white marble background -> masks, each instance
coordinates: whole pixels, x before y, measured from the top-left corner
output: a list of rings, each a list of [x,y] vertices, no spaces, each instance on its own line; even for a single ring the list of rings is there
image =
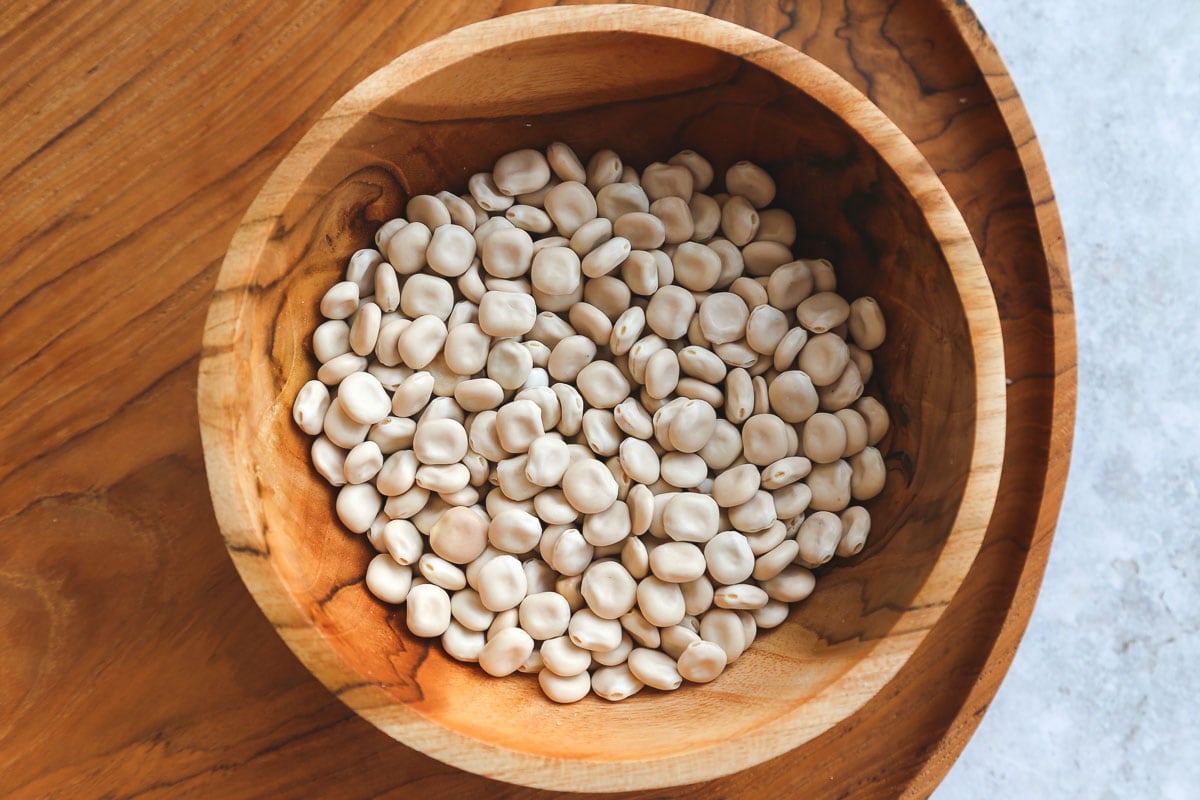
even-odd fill
[[[1078,421],[1068,488],[1039,601],[1013,666],[971,743],[935,795],[936,800],[993,798],[1200,799],[1200,258],[1200,0],[1153,3],[1118,0],[971,0],[977,15],[994,40],[1021,91],[1048,162],[1066,232],[1078,319],[1079,359]]]

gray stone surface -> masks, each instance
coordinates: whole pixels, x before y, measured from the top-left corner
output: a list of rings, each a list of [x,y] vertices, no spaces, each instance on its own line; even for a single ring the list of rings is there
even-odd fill
[[[1080,391],[1075,445],[1067,492],[1041,595],[1015,662],[979,730],[935,796],[939,800],[989,798],[1200,799],[1200,336],[1200,2],[1141,3],[1128,0],[973,0],[973,7],[1004,57],[1027,106],[1049,165],[1066,231],[1078,318]]]

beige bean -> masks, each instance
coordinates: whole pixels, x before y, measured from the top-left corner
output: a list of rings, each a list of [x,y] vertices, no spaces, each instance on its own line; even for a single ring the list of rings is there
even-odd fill
[[[529,658],[536,644],[530,634],[520,627],[511,627],[498,631],[495,635],[488,638],[485,645],[478,655],[478,663],[483,670],[494,677],[501,677],[514,673]]]
[[[802,443],[803,452],[808,459],[819,464],[830,463],[842,457],[847,447],[846,429],[839,418],[833,414],[822,412],[812,415],[804,424]]]
[[[694,683],[709,683],[723,672],[728,662],[728,657],[724,649],[715,643],[698,639],[688,645],[678,656],[677,669],[681,677]]]
[[[626,664],[621,663],[613,666],[607,666],[596,670],[592,675],[591,681],[592,691],[598,696],[613,703],[627,698],[635,694],[643,688],[643,683],[633,676]]]
[[[456,386],[454,392],[454,397],[457,403],[465,410],[469,412],[475,412],[496,408],[503,402],[504,390],[499,384],[489,378],[481,378],[464,381]]]
[[[811,501],[811,491],[805,483],[794,483],[780,489],[775,490],[772,495],[776,516],[780,519],[793,519],[804,513]]]
[[[741,505],[750,501],[759,489],[760,483],[759,470],[752,464],[743,464],[720,472],[715,478],[712,492],[712,496],[719,506],[726,508],[730,508]]]
[[[630,254],[632,247],[629,240],[620,236],[613,236],[583,257],[581,264],[582,273],[589,278],[598,278],[606,275],[618,267]]]
[[[321,313],[329,320],[343,320],[351,316],[358,308],[360,296],[358,284],[353,281],[342,281],[335,284],[327,290],[320,302]]]
[[[620,560],[622,564],[634,579],[639,580],[648,574],[649,568],[648,552],[642,540],[636,535],[628,535],[621,544]],[[628,505],[626,505],[626,514],[631,517],[631,512]]]
[[[663,510],[662,519],[663,530],[668,537],[676,541],[687,542],[707,542],[717,534],[720,512],[717,503],[708,495],[690,492],[676,494],[667,502]]]
[[[708,476],[708,466],[699,455],[688,453],[666,453],[661,460],[660,472],[663,480],[675,487],[685,489],[697,488]]]
[[[792,484],[808,475],[812,467],[812,462],[807,458],[799,456],[789,456],[776,461],[763,468],[762,473],[762,488],[773,491]]]
[[[579,514],[566,500],[563,492],[559,489],[548,489],[537,494],[533,499],[536,515],[549,525],[568,525],[577,521]]]
[[[481,263],[489,275],[504,279],[520,277],[529,271],[533,256],[533,242],[528,232],[515,227],[499,228],[486,237],[480,245]]]
[[[385,262],[377,267],[374,274],[374,292],[376,303],[383,312],[393,312],[399,307],[400,295],[400,287],[395,269]]]
[[[810,418],[817,411],[819,399],[811,378],[807,373],[797,370],[790,370],[779,375],[769,384],[768,391],[769,402],[775,414],[784,421],[790,423],[802,422]]]
[[[861,379],[864,384],[868,383],[874,373],[874,360],[870,353],[851,343],[848,347],[851,363],[854,363],[858,369]]]
[[[852,404],[852,408],[864,418],[868,429],[867,443],[873,446],[879,443],[887,433],[890,424],[887,412],[883,405],[873,397],[862,397]]]
[[[860,452],[868,445],[868,430],[867,423],[862,414],[852,408],[846,408],[835,412],[835,416],[841,421],[846,432],[846,447],[842,456],[848,458]]]
[[[666,196],[652,202],[650,208],[650,213],[659,218],[663,223],[665,235],[665,241],[668,245],[686,242],[694,235],[694,223],[691,216],[690,208],[686,199],[676,196]]]
[[[702,551],[696,544],[685,542],[669,542],[656,547],[649,553],[649,569],[660,580],[672,583],[687,583],[701,579],[708,567]]]
[[[531,149],[523,149],[506,154],[498,159],[491,174],[495,185],[502,194],[510,197],[521,194],[537,191],[550,180],[550,168],[546,158],[541,152]],[[481,206],[488,210],[486,206],[481,202]]]
[[[857,500],[864,501],[875,497],[882,492],[886,481],[886,466],[879,450],[874,447],[868,446],[848,460],[852,471],[850,486],[852,497]]]
[[[353,484],[363,483],[374,478],[381,468],[383,463],[383,456],[376,442],[366,441],[360,443],[350,450],[345,459],[343,467],[346,482]]]
[[[745,271],[747,274],[761,278],[769,276],[779,267],[792,261],[792,252],[786,245],[770,241],[752,241],[743,248],[742,253]]]
[[[554,702],[562,704],[568,704],[577,702],[585,697],[591,690],[591,676],[585,669],[576,674],[566,677],[558,675],[546,668],[538,673],[539,685],[545,695]],[[590,654],[588,660],[590,664]]]
[[[728,169],[725,176],[726,190],[733,195],[740,195],[748,199],[755,207],[760,209],[770,205],[775,196],[776,190],[775,182],[763,168],[748,161],[739,161]]]
[[[747,461],[758,466],[766,466],[786,456],[786,445],[785,422],[780,418],[772,414],[759,414],[750,417],[743,426],[742,431],[743,452]]]
[[[445,633],[451,620],[449,595],[443,588],[431,583],[411,587],[406,600],[406,620],[408,629],[416,636],[429,637],[437,637]]]
[[[573,463],[568,467],[563,477],[561,485],[568,502],[582,514],[597,514],[608,509],[617,499],[618,487],[615,479],[602,462],[594,460],[582,460]]]
[[[797,232],[795,220],[790,213],[782,209],[762,209],[760,213],[760,225],[755,240],[779,242],[789,248],[794,244]]]
[[[746,534],[751,534],[769,528],[777,519],[772,496],[768,493],[760,490],[747,502],[729,509],[728,513],[731,524],[739,531]]]
[[[587,446],[596,454],[605,457],[616,456],[623,438],[611,411],[593,408],[586,411],[583,417],[582,429]]]
[[[524,387],[532,369],[532,356],[527,348],[523,347],[520,343],[507,338],[495,345],[490,352],[486,364],[488,376],[510,392]]]
[[[546,234],[554,227],[549,215],[540,208],[532,205],[520,204],[515,204],[505,211],[505,218],[509,220],[515,228],[538,234]],[[538,245],[549,246],[544,239],[535,244],[534,253],[538,250]],[[568,240],[561,236],[558,245],[566,245]]]
[[[745,611],[751,611],[764,607],[769,600],[765,592],[756,585],[742,583],[731,585],[723,586],[715,590],[714,597],[714,604],[717,608]],[[748,640],[752,640],[753,635],[744,637]],[[746,618],[742,618],[743,624]]]
[[[426,254],[426,261],[431,270],[439,274],[450,277],[456,277],[466,272],[476,255],[477,243],[471,232],[461,226],[453,224],[446,224],[433,230]]]
[[[840,376],[831,384],[824,386],[818,386],[817,391],[820,409],[833,413],[849,406],[860,398],[865,388],[857,367],[853,362],[849,362]]]
[[[587,303],[575,303],[569,311],[569,318],[573,327],[582,335],[590,339],[596,346],[603,346],[608,344],[612,335],[613,323],[604,313],[594,306]]]
[[[611,221],[603,217],[597,217],[581,225],[569,239],[569,246],[581,259],[589,253],[612,238],[613,234],[613,227]]]
[[[386,254],[387,260],[399,275],[411,275],[420,271],[427,265],[426,254],[433,235],[431,229],[423,223],[413,222],[396,232],[388,241]]]
[[[728,240],[738,247],[743,247],[753,240],[759,226],[759,216],[753,205],[744,196],[733,196],[722,206],[721,231]]]
[[[463,570],[448,561],[430,553],[424,553],[418,561],[418,569],[423,577],[430,583],[451,592],[463,589],[466,585],[466,579]]]
[[[741,276],[735,279],[728,287],[729,292],[741,298],[749,309],[768,304],[768,296],[765,287],[753,278]]]
[[[589,160],[586,171],[586,185],[592,192],[597,192],[603,187],[619,181],[622,175],[624,165],[620,157],[611,150],[606,149],[596,152]]]
[[[702,575],[694,580],[679,584],[684,597],[686,611],[688,615],[695,616],[701,615],[712,606],[714,594],[714,588],[710,580]]]
[[[762,581],[773,578],[782,572],[796,558],[800,551],[800,545],[794,540],[788,539],[783,541],[768,551],[757,556],[752,576],[755,580]]]
[[[379,306],[373,302],[366,302],[360,307],[353,317],[348,340],[352,350],[359,356],[368,356],[374,351],[381,325],[382,312]]]
[[[686,453],[697,453],[707,444],[715,429],[716,421],[716,414],[713,406],[701,400],[687,400],[683,401],[670,423],[668,436],[671,446],[676,450]]]
[[[635,648],[629,655],[628,660],[629,671],[638,681],[653,688],[665,691],[673,691],[681,685],[682,679],[676,667],[675,661],[668,655],[659,650],[648,647]]]
[[[497,417],[496,411],[486,410],[475,414],[468,428],[468,442],[470,450],[489,460],[498,462],[508,458],[510,454],[506,452],[500,444],[496,429]]]
[[[419,463],[414,453],[410,450],[401,450],[387,458],[376,478],[376,485],[379,491],[390,497],[401,495],[408,491],[413,487]]]
[[[574,436],[580,432],[584,407],[583,397],[574,387],[564,383],[556,383],[551,387],[559,401],[560,413],[560,419],[557,426],[558,432],[564,436]]]
[[[637,583],[637,603],[639,611],[648,622],[659,627],[670,627],[682,621],[686,613],[683,595],[677,583],[662,580],[651,574]]]
[[[447,329],[442,319],[432,315],[424,315],[417,318],[403,330],[396,343],[397,350],[404,364],[413,369],[422,369],[430,364],[440,353],[447,337]]]
[[[482,296],[479,306],[478,326],[486,335],[497,337],[511,337],[524,335],[532,329],[537,314],[537,310],[534,299],[530,295],[509,292],[489,291]]]
[[[656,216],[646,211],[631,211],[614,218],[613,225],[613,235],[627,239],[634,250],[648,251],[661,247],[666,240],[666,229],[663,221]]]
[[[525,454],[500,461],[495,468],[496,483],[506,496],[513,500],[519,501],[531,501],[526,509],[532,512],[532,498],[541,491],[542,487],[538,486],[527,479],[526,474],[528,459]]]
[[[674,351],[670,349],[663,349],[653,354],[647,362],[645,377],[645,386],[651,397],[658,399],[666,398],[674,391],[679,379],[679,363]]]
[[[442,645],[447,654],[459,661],[471,663],[478,662],[481,653],[486,645],[486,635],[482,632],[469,630],[456,621],[452,619],[441,639]]]
[[[519,622],[519,614],[517,608],[514,607],[498,613],[492,623],[489,627],[486,636],[489,641],[504,630],[517,627]]]
[[[405,212],[409,221],[423,223],[432,230],[451,223],[451,216],[448,208],[442,200],[436,196],[425,194],[419,194],[414,196],[408,201]]]
[[[722,531],[704,545],[704,555],[709,573],[716,582],[727,585],[741,583],[751,576],[755,563],[755,557],[745,536],[737,531]]]
[[[542,526],[537,517],[525,511],[513,508],[505,510],[491,518],[490,523],[486,523],[486,542],[498,550],[506,553],[517,554],[526,553],[538,546],[543,531]]]
[[[739,616],[733,610],[714,608],[704,614],[700,621],[700,635],[703,640],[715,644],[725,652],[728,663],[733,663],[745,650],[748,645],[745,636],[745,630]]]
[[[648,531],[654,514],[654,497],[652,492],[644,485],[639,484],[632,487],[627,495],[626,502],[630,510],[631,528],[631,535],[640,536]]]
[[[331,359],[319,368],[317,374],[317,379],[328,386],[336,386],[349,376],[363,371],[367,366],[367,359],[352,352],[348,352]]]
[[[365,585],[374,596],[385,602],[396,604],[404,603],[410,591],[412,580],[412,571],[409,566],[398,564],[389,554],[378,554],[368,564],[365,575]]]
[[[646,320],[645,313],[642,308],[635,306],[624,310],[614,323],[609,345],[612,352],[616,357],[627,354],[639,339],[644,329]]]
[[[444,206],[449,216],[449,221],[464,228],[470,232],[474,231],[478,221],[474,207],[464,199],[447,191],[440,191],[435,196]]]
[[[650,438],[653,434],[653,424],[650,416],[636,398],[629,397],[616,405],[613,409],[614,420],[619,429],[629,436],[645,440]]]
[[[876,299],[869,297],[860,297],[850,304],[848,317],[849,331],[850,335],[857,346],[867,351],[874,350],[882,344],[886,335],[886,324],[881,310]]]
[[[794,367],[799,354],[807,342],[808,334],[803,328],[791,328],[781,339],[774,352],[772,362],[774,369],[779,372],[787,371]]]
[[[787,318],[782,311],[770,305],[759,305],[750,312],[745,330],[746,342],[755,352],[767,355],[772,355],[788,330]]]
[[[586,172],[581,162],[575,152],[569,145],[562,142],[553,142],[547,147],[546,158],[549,166],[560,180],[582,182],[586,181]]]
[[[535,485],[543,487],[555,486],[562,478],[569,464],[570,457],[567,445],[560,439],[550,435],[540,434],[531,440],[527,448],[529,455],[525,470],[526,478]]]
[[[398,451],[411,447],[412,439],[415,432],[416,423],[412,419],[389,416],[371,426],[367,438],[378,445],[382,454],[388,456]]]
[[[581,674],[586,675],[592,659],[591,651],[574,643],[571,637],[559,636],[544,641],[541,650],[545,671],[563,678]],[[577,624],[585,635],[594,633],[592,622],[588,620]],[[610,626],[602,624],[603,633],[609,634]]]
[[[798,365],[801,370],[808,374],[814,386],[820,387],[832,384],[840,378],[849,363],[849,352],[844,340],[835,333],[824,333],[810,337],[798,356]]]
[[[643,171],[641,177],[641,184],[651,202],[667,197],[678,197],[686,201],[692,196],[694,185],[694,177],[692,171],[685,165],[678,165],[656,162],[647,166]]]
[[[790,605],[770,598],[763,607],[752,612],[758,629],[770,629],[780,626],[787,620],[790,610]]]
[[[531,277],[534,288],[547,294],[556,295],[567,295],[577,291],[581,284],[581,269],[579,257],[569,247],[552,247],[539,251],[533,258]]]
[[[442,494],[453,494],[464,489],[469,485],[470,477],[470,472],[465,465],[460,463],[448,465],[424,465],[419,467],[415,478],[417,485],[430,491]]]
[[[586,282],[584,293],[584,300],[598,308],[614,321],[631,306],[631,293],[629,287],[616,277],[606,275],[599,278],[595,278]]]
[[[453,288],[449,282],[443,278],[425,274],[410,275],[405,282],[401,292],[400,307],[402,312],[415,320],[424,315],[432,315],[444,321],[448,318],[454,306],[454,297]]]
[[[814,278],[808,262],[800,260],[785,264],[772,271],[768,279],[767,290],[771,305],[784,310],[794,309],[811,294],[814,288]]]
[[[717,252],[706,245],[694,242],[683,242],[678,247],[672,259],[676,283],[693,291],[707,291],[715,286],[721,273],[721,259]]]
[[[678,659],[687,647],[693,643],[701,641],[699,635],[689,628],[681,625],[660,629],[660,635],[663,651],[673,658]]]
[[[586,336],[576,334],[566,337],[556,344],[552,350],[547,366],[549,373],[556,381],[569,382],[575,382],[583,368],[594,361],[597,351],[596,344]]]
[[[617,620],[633,608],[637,600],[636,592],[638,584],[619,562],[603,561],[594,564],[584,572],[581,587],[581,592],[589,608],[597,617],[607,620]]]
[[[870,531],[871,521],[869,512],[861,506],[851,506],[844,510],[839,516],[842,527],[842,532],[835,551],[837,556],[844,557],[851,557],[862,551]]]
[[[592,653],[612,651],[622,644],[623,630],[618,619],[606,619],[598,616],[590,608],[583,608],[573,613],[568,628],[569,641],[576,646]],[[550,668],[549,661],[546,666]]]
[[[599,217],[608,219],[614,224],[623,217],[633,214],[643,214],[649,211],[650,201],[642,187],[631,183],[614,183],[603,187],[597,192],[596,199]]]
[[[321,323],[314,332],[312,339],[313,352],[317,359],[323,363],[343,354],[351,352],[349,339],[350,327],[343,319],[333,319]]]
[[[829,464],[814,465],[807,479],[807,484],[812,492],[811,508],[817,511],[826,511],[839,512],[848,505],[852,496],[851,491],[852,468],[845,460],[839,460]]]
[[[396,519],[406,519],[410,518],[424,508],[430,497],[429,491],[420,487],[414,486],[403,493],[388,497],[383,509],[389,518]]]
[[[518,610],[520,627],[526,631],[534,640],[540,641],[558,638],[566,633],[572,612],[566,599],[553,591],[545,591],[527,595],[521,602]]]
[[[482,604],[491,611],[498,612],[516,608],[526,595],[528,583],[525,573],[519,560],[512,555],[502,554],[490,559],[480,570],[477,589]]]
[[[464,274],[458,277],[456,284],[459,290],[468,301],[477,304],[487,290],[482,278],[481,264],[473,263]]]
[[[725,364],[709,350],[696,346],[689,346],[680,350],[677,356],[679,367],[682,373],[710,384],[717,384],[725,379],[727,370]],[[709,296],[705,302],[711,300],[713,296]],[[703,315],[703,303],[700,310]]]
[[[468,445],[468,436],[462,423],[452,419],[438,419],[418,424],[413,441],[413,451],[420,463],[434,465],[451,464],[461,461],[466,454]]]
[[[753,369],[759,362],[759,354],[755,351],[743,340],[715,345],[714,351],[727,365],[738,368]],[[758,369],[753,371],[757,373]]]
[[[708,440],[698,452],[701,457],[712,470],[723,470],[731,465],[742,455],[741,438],[740,430],[732,423],[724,419],[718,419],[714,424],[714,429]]]
[[[407,220],[400,218],[394,218],[384,223],[376,232],[374,236],[374,240],[378,249],[381,253],[386,252],[386,246],[391,237],[399,230],[407,225]]]
[[[515,400],[501,407],[497,413],[496,430],[501,445],[506,451],[514,454],[527,452],[533,441],[544,434],[541,408],[535,403],[529,400]]]
[[[311,380],[304,384],[298,393],[293,405],[293,419],[301,430],[310,435],[316,435],[321,434],[325,415],[331,405],[331,398],[327,387],[319,381]]]
[[[796,310],[797,320],[805,328],[814,333],[825,333],[848,321],[850,306],[842,297],[833,292],[819,292],[810,296],[800,303]]]
[[[710,196],[697,192],[692,195],[688,205],[693,222],[693,241],[704,242],[710,240],[719,229],[721,220],[721,209],[717,202]]]
[[[694,151],[686,148],[668,159],[668,164],[673,165],[684,166],[691,172],[693,180],[692,186],[694,191],[701,192],[705,190],[711,185],[714,175],[712,166],[705,158]]]
[[[836,514],[825,511],[818,511],[806,517],[799,529],[796,539],[799,548],[798,555],[800,561],[806,565],[813,567],[829,562],[834,555],[842,534],[842,523]]]
[[[370,424],[360,423],[353,420],[346,414],[340,396],[333,399],[323,419],[322,428],[324,434],[331,443],[347,450],[353,447],[365,439],[370,428]]]
[[[594,408],[611,409],[630,395],[630,383],[610,361],[594,361],[581,369],[576,377],[576,384],[585,401]]]

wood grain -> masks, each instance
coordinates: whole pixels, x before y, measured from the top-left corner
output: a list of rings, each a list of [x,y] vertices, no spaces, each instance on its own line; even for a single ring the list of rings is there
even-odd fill
[[[322,117],[271,177],[235,235],[216,287],[200,370],[200,418],[213,500],[234,561],[260,605],[298,656],[342,700],[405,744],[466,769],[515,783],[579,791],[671,786],[724,775],[797,748],[829,730],[868,702],[916,650],[952,599],[980,546],[1002,465],[1005,395],[1000,327],[987,277],[960,214],[917,149],[865,98],[822,65],[787,46],[730,24],[668,8],[550,9],[489,21],[420,47],[367,79]],[[892,480],[872,504],[873,541],[854,562],[821,578],[821,590],[716,682],[667,695],[644,693],[615,707],[595,697],[566,709],[543,698],[532,680],[495,681],[406,632],[402,610],[375,601],[361,581],[373,548],[330,523],[334,493],[308,464],[309,439],[297,432],[289,410],[296,391],[317,372],[309,343],[321,297],[384,220],[399,215],[410,197],[454,187],[507,151],[565,140],[586,160],[604,145],[643,165],[689,148],[709,156],[719,174],[743,156],[770,170],[781,188],[777,201],[798,220],[797,254],[832,258],[848,296],[871,294],[886,308],[893,346],[876,352],[880,389],[895,421],[885,451]]]
[[[0,360],[5,388],[0,431],[0,619],[6,635],[0,677],[0,790],[9,797],[398,797],[415,795],[529,797],[539,794],[471,777],[399,746],[334,700],[288,652],[247,595],[222,548],[204,480],[193,394],[205,311],[218,266],[239,219],[280,159],[339,95],[401,52],[461,24],[519,9],[516,4],[274,4],[122,0],[112,3],[18,4],[0,20],[0,100],[9,121],[0,137],[0,204],[6,223],[0,234]],[[925,796],[948,769],[995,692],[1028,620],[1057,517],[1070,443],[1075,381],[1072,305],[1060,226],[1037,142],[1003,66],[965,6],[914,0],[890,3],[828,1],[786,5],[681,3],[774,35],[824,61],[873,98],[919,145],[959,205],[984,258],[1001,309],[1009,380],[1009,425],[1000,506],[963,590],[911,663],[877,700],[806,749],[817,769],[796,770],[787,756],[724,780],[695,786],[672,796]]]

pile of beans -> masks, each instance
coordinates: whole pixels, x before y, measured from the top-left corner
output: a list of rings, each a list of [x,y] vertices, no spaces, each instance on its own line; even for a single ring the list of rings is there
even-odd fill
[[[759,630],[777,626],[814,589],[813,567],[862,550],[870,528],[870,513],[859,504],[882,491],[886,469],[876,445],[888,430],[888,414],[877,400],[862,395],[886,326],[873,298],[842,299],[829,261],[794,259],[795,221],[785,210],[769,208],[777,189],[768,172],[744,160],[727,169],[722,193],[707,194],[715,169],[690,150],[636,172],[611,150],[598,151],[585,166],[567,144],[554,143],[545,151],[514,151],[468,181],[469,194],[415,195],[405,215],[378,228],[376,245],[352,255],[344,279],[325,293],[312,345],[321,367],[294,400],[294,420],[314,440],[311,453],[316,470],[339,490],[335,511],[348,530],[366,534],[378,552],[364,575],[367,588],[384,603],[406,604],[407,627],[418,637],[438,637],[451,658],[478,663],[488,674],[535,673],[546,696],[564,704],[593,693],[615,702],[649,686],[663,691],[712,680],[747,649]]]

